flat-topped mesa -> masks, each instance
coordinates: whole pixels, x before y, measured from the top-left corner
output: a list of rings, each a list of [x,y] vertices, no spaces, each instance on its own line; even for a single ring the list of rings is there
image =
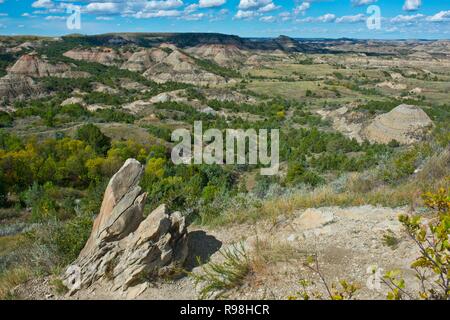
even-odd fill
[[[63,277],[63,281],[72,294],[81,289],[85,289],[98,282],[105,282],[110,284],[112,289],[125,291],[130,287],[139,284],[146,278],[162,275],[182,266],[187,256],[187,234],[185,220],[179,212],[169,214],[164,204],[156,209],[145,219],[143,213],[147,195],[139,185],[143,172],[143,166],[137,161],[129,158],[122,167],[111,179],[105,192],[100,212],[95,220],[90,237],[76,261],[69,267]]]

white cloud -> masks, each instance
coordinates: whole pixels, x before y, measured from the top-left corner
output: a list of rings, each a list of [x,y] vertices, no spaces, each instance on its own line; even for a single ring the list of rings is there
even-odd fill
[[[421,0],[406,0],[404,6],[403,5],[403,10],[408,11],[413,11],[418,10],[418,9],[421,5]]]
[[[29,13],[24,13],[20,16],[30,18],[35,18],[36,16]]]
[[[182,20],[195,21],[196,21],[200,20],[206,16],[204,13],[197,13],[195,14],[188,14],[181,17]]]
[[[183,5],[183,1],[181,0],[164,0],[158,1],[154,0],[152,1],[146,1],[145,8],[147,10],[164,10],[177,8]],[[134,2],[130,1],[127,1],[127,3],[131,4]],[[139,1],[136,2],[139,3]]]
[[[199,1],[199,5],[201,8],[205,8],[218,7],[224,5],[226,2],[226,0],[201,0]]]
[[[141,18],[169,17],[177,17],[183,15],[183,11],[177,9],[185,4],[180,0],[157,0],[149,1],[137,0],[135,1],[127,1],[123,3],[124,7],[121,11],[121,15],[130,17]],[[190,7],[188,12],[194,12],[197,8],[195,7]]]
[[[414,15],[399,15],[395,17],[390,20],[393,23],[405,23],[412,22],[420,20],[424,17],[426,17],[422,14],[416,14]]]
[[[197,4],[191,4],[187,6],[184,11],[189,13],[194,12],[199,8],[199,5]]]
[[[343,16],[336,19],[336,23],[355,23],[362,22],[366,21],[367,17],[363,14],[358,14],[356,15]]]
[[[108,16],[100,16],[96,17],[96,20],[103,21],[109,21],[114,20],[112,17]]]
[[[336,18],[335,14],[328,13],[318,17],[309,17],[302,19],[296,21],[303,22],[313,22],[326,23],[333,22],[337,19]]]
[[[60,16],[48,16],[44,18],[46,19],[44,20],[66,20],[67,18],[68,17]]]
[[[328,13],[324,15],[317,18],[319,22],[331,22],[335,20],[336,18],[337,17],[333,14]]]
[[[378,1],[376,0],[353,0],[351,1],[353,6],[362,6],[372,4]]]
[[[278,5],[277,7],[274,3],[270,3],[258,9],[259,12],[261,12],[265,13],[273,11],[278,9],[279,7]]]
[[[294,13],[297,14],[305,14],[305,12],[309,9],[311,5],[310,2],[303,2],[302,4],[297,6],[294,10]]]
[[[273,16],[264,16],[259,19],[259,20],[263,22],[273,22],[277,19]]]
[[[236,19],[250,19],[258,15],[259,14],[254,11],[250,10],[238,10],[238,11],[234,17]]]
[[[244,10],[255,9],[259,9],[268,5],[272,3],[272,0],[240,0],[240,2],[238,6],[238,8]]]
[[[291,20],[292,16],[290,12],[283,12],[279,14],[279,16],[283,22]]]
[[[32,6],[34,8],[50,8],[54,7],[54,3],[50,0],[38,0],[34,2],[33,1]]]
[[[181,12],[177,10],[159,10],[157,11],[143,12],[139,12],[134,15],[133,16],[140,19],[143,18],[148,18],[167,17],[179,17],[181,14]]]
[[[441,11],[438,13],[437,13],[434,15],[427,18],[427,21],[433,22],[437,22],[450,21],[450,10],[446,11]]]
[[[122,11],[122,7],[121,4],[112,2],[106,2],[102,3],[98,2],[94,2],[87,5],[84,9],[85,13],[102,14],[113,14],[118,13]]]

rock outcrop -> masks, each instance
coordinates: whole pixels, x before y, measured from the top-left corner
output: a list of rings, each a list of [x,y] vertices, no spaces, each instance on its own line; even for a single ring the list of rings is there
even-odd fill
[[[66,72],[70,70],[70,66],[66,64],[62,63],[58,63],[54,64],[50,63],[45,59],[41,57],[36,54],[25,54],[19,58],[16,62],[8,71],[9,74],[26,76],[33,77],[61,76]]]
[[[122,65],[122,69],[126,69],[132,71],[139,72],[143,72],[145,71],[154,65],[163,61],[169,54],[169,52],[159,48],[154,49],[147,49],[143,50],[133,53],[129,59]]]
[[[71,295],[81,289],[85,289],[98,282],[111,285],[112,291],[127,292],[131,288],[142,288],[142,284],[145,280],[171,272],[176,268],[182,266],[187,256],[187,233],[184,217],[178,212],[169,214],[164,204],[152,212],[148,217],[144,218],[143,213],[147,194],[143,192],[139,184],[143,171],[143,166],[137,161],[133,159],[128,159],[123,166],[111,179],[105,192],[100,212],[95,220],[90,237],[78,258],[67,270],[63,278],[63,282],[70,290]]]
[[[0,100],[5,99],[18,99],[30,96],[37,95],[43,92],[42,88],[31,78],[29,77],[17,75],[6,75],[0,79]]]
[[[204,59],[208,59],[213,61],[219,65],[225,67],[238,67],[242,66],[244,62],[248,59],[248,54],[241,50],[235,45],[229,45],[214,44],[210,45],[203,45],[190,48],[185,51],[196,56]]]
[[[411,144],[420,141],[426,132],[433,124],[432,120],[428,116],[422,109],[416,106],[403,104],[395,108],[388,113],[376,117],[364,130],[363,134],[371,141],[382,143],[388,143],[395,140],[402,144]]]
[[[147,49],[134,53],[121,67],[133,71],[142,72],[145,77],[159,83],[163,83],[172,81],[200,85],[214,85],[226,82],[224,78],[218,75],[208,71],[199,66],[196,60],[182,51],[171,45],[163,45],[159,48],[153,49]]]
[[[103,48],[98,47],[98,48],[77,49],[73,49],[66,52],[62,55],[75,60],[81,60],[98,63],[108,66],[112,66],[117,65],[122,61],[122,57],[119,53],[114,50],[110,48]]]

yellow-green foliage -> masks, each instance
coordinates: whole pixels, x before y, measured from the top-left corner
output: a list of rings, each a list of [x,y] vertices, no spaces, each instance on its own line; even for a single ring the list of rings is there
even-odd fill
[[[384,277],[384,282],[389,289],[387,298],[392,300],[409,299],[441,299],[446,300],[450,299],[450,245],[449,241],[450,229],[450,189],[441,188],[437,193],[427,193],[423,195],[424,203],[435,212],[435,216],[428,225],[423,224],[421,216],[402,215],[399,219],[407,233],[417,246],[421,255],[410,265],[421,284],[418,294],[414,293],[408,292],[405,280],[401,278],[401,272],[397,270],[393,270],[386,273]]]

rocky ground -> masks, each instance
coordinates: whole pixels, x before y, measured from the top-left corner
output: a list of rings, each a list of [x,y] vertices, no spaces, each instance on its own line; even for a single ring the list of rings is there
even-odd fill
[[[395,209],[369,206],[360,207],[307,209],[289,217],[281,217],[276,223],[262,222],[252,225],[238,225],[206,230],[193,227],[189,227],[189,256],[185,267],[191,270],[197,255],[204,261],[210,256],[212,261],[220,261],[222,257],[220,251],[242,241],[251,259],[258,260],[243,286],[229,292],[228,297],[232,299],[285,299],[299,290],[298,281],[303,278],[312,279],[317,283],[311,288],[325,293],[324,288],[316,276],[302,265],[307,255],[317,253],[321,269],[329,283],[342,279],[357,283],[361,286],[356,298],[365,299],[385,299],[386,288],[382,286],[380,291],[369,289],[366,284],[370,276],[367,269],[376,265],[384,271],[395,269],[403,270],[407,284],[414,280],[409,265],[417,254],[415,247],[403,232],[397,218],[400,213],[407,212],[406,208]],[[97,284],[72,296],[59,296],[55,294],[49,279],[33,280],[17,289],[17,293],[28,299],[121,299],[126,298],[149,299],[198,299],[198,289],[190,276],[175,280],[159,280],[121,294],[111,291],[108,283]],[[383,238],[390,230],[399,242],[394,246],[387,246]],[[192,272],[202,272],[202,266],[193,268]]]

